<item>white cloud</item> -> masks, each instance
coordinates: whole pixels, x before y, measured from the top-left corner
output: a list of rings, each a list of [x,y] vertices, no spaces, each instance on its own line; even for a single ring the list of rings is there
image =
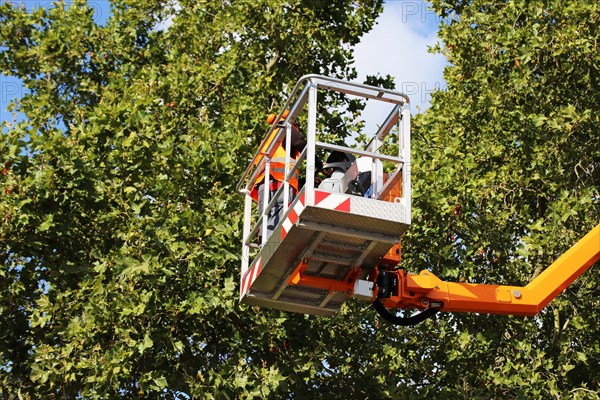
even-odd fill
[[[182,8],[178,0],[174,0],[167,5],[171,7],[170,11],[170,15],[165,19],[155,25],[154,30],[159,31],[167,31],[173,24],[173,19]]]
[[[395,78],[396,89],[410,96],[412,113],[425,110],[429,105],[431,91],[445,87],[443,69],[447,62],[443,55],[427,53],[428,47],[438,42],[437,33],[439,19],[429,7],[428,3],[421,1],[389,1],[384,4],[384,10],[378,19],[378,23],[355,48],[355,64],[358,74],[358,81],[362,82],[367,75],[374,75],[378,73],[383,76],[389,74]],[[367,123],[374,119],[376,124],[381,122],[389,110],[389,106],[369,103],[363,115]]]

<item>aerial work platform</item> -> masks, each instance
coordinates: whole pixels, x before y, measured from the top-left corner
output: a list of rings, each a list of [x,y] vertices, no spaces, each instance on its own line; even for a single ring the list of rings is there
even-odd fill
[[[401,257],[400,239],[411,223],[410,118],[408,97],[402,93],[315,75],[308,75],[299,80],[278,116],[268,119],[273,123],[238,184],[238,190],[245,195],[240,296],[241,302],[286,311],[325,316],[334,315],[348,298],[369,301],[383,318],[396,325],[413,325],[441,311],[504,314],[534,316],[581,275],[600,260],[600,223],[596,226],[526,286],[515,286],[443,281],[426,269],[415,275],[397,267]],[[346,139],[352,146],[324,142],[320,138],[331,136],[317,130],[318,122],[317,91],[329,91],[389,104],[391,108],[385,119],[367,138],[366,144],[360,148],[355,137]],[[292,127],[306,133],[306,147],[293,153],[283,144],[292,143]],[[408,317],[398,316],[388,311],[395,309],[418,309],[422,313]],[[329,153],[327,163],[317,169],[317,159],[323,158]],[[303,175],[306,183],[298,185],[299,180]],[[270,190],[255,190],[261,185]]]
[[[306,207],[304,191],[296,198],[284,219],[280,229],[276,230],[242,279],[242,298],[243,302],[289,311],[329,316],[336,312],[347,298],[348,294],[335,290],[351,279],[364,279],[398,241],[408,225],[402,204],[315,190],[315,205]],[[293,279],[301,273],[305,279],[320,278],[312,281],[312,286],[302,286],[294,283]],[[336,280],[343,284],[336,287]]]
[[[411,215],[410,182],[410,116],[408,96],[385,89],[313,75],[301,78],[277,118],[280,123],[272,126],[259,148],[267,151],[255,153],[238,187],[246,196],[242,269],[240,285],[240,298],[242,302],[287,311],[327,316],[333,315],[349,297],[348,288],[353,282],[366,279],[374,267],[387,258],[393,267],[400,259],[400,237],[410,225]],[[333,91],[389,104],[390,112],[362,149],[319,141],[317,129],[317,91]],[[280,190],[264,203],[264,210],[259,210],[250,193],[258,176],[264,176],[268,186],[270,165],[276,146],[287,138],[289,144],[290,126],[307,107],[307,125],[299,128],[306,136],[307,146],[295,161],[287,148],[287,178]],[[338,184],[333,185],[340,190],[320,189],[316,161],[319,152],[324,155],[330,152],[350,153],[355,161]],[[267,220],[270,210],[279,196],[285,196],[281,220],[267,241],[259,234],[267,231]],[[304,172],[306,182],[292,201],[288,197],[290,179],[298,169]],[[360,173],[367,173],[370,178],[368,194],[351,190]],[[390,132],[398,136],[392,141],[394,150],[381,151]],[[279,129],[272,143],[266,142]]]

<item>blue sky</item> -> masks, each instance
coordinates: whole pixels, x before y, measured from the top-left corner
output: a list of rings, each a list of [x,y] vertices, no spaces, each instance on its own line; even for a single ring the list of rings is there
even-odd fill
[[[389,74],[395,77],[396,88],[410,96],[412,113],[422,111],[428,107],[431,91],[446,86],[441,73],[446,63],[444,56],[427,53],[427,48],[437,42],[437,27],[440,20],[429,7],[428,3],[418,0],[394,0],[385,2],[384,10],[373,30],[365,36],[355,50],[355,65],[359,74],[358,81],[363,81],[366,75],[373,75],[377,73],[384,75]],[[10,101],[23,95],[25,89],[18,79],[0,75],[0,121],[11,121],[12,115],[5,110]],[[110,13],[110,3],[106,0],[92,0],[87,2],[94,10],[94,19],[101,24],[107,19]],[[386,109],[369,104],[364,115],[366,119],[379,121],[380,116],[387,113]],[[19,2],[30,9],[41,7],[52,7],[52,1],[31,0]]]
[[[377,73],[383,76],[389,74],[395,78],[396,89],[408,95],[411,100],[411,110],[413,114],[424,111],[429,105],[431,92],[446,86],[443,76],[443,68],[448,63],[444,55],[428,53],[428,48],[438,42],[437,31],[440,19],[430,7],[429,3],[417,0],[398,0],[384,2],[384,10],[378,19],[378,24],[362,40],[355,50],[356,67],[359,81],[363,81],[366,75],[373,75]],[[389,106],[370,102],[363,114],[368,128],[370,120],[380,124],[388,112]]]
[[[378,72],[382,75],[390,74],[395,77],[396,87],[410,96],[413,107],[427,108],[431,91],[445,86],[442,73],[447,60],[442,55],[428,53],[428,47],[438,42],[437,31],[440,19],[435,14],[428,3],[421,1],[396,0],[384,2],[384,10],[373,30],[367,34],[355,49],[356,65],[359,75],[359,80],[364,79],[365,74],[374,74]]]
[[[7,110],[9,103],[16,98],[22,97],[26,90],[20,80],[13,77],[8,77],[0,74],[0,121],[12,121],[14,117]],[[94,20],[98,23],[103,24],[108,18],[110,14],[110,2],[107,0],[89,0],[88,4],[94,11]],[[25,6],[27,10],[32,10],[40,8],[47,8],[54,7],[53,0],[20,0],[15,4]],[[73,1],[65,0],[68,6]],[[0,4],[5,3],[5,0],[0,0]],[[21,115],[16,117],[20,119]]]

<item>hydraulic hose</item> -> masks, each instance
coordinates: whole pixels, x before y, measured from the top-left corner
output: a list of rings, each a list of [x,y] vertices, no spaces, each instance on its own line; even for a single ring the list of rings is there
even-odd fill
[[[389,322],[395,325],[402,326],[412,326],[417,324],[435,315],[440,309],[434,308],[429,308],[415,315],[408,317],[400,317],[393,314],[388,311],[385,307],[379,300],[376,300],[371,303],[380,316]]]

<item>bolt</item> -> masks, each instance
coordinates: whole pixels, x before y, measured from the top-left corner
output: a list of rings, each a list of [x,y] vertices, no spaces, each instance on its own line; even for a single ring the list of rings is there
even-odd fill
[[[520,291],[518,290],[514,290],[513,293],[514,297],[518,299],[520,299],[522,295]]]
[[[429,300],[427,298],[423,298],[421,301],[421,304],[424,306],[428,306],[429,304]]]

